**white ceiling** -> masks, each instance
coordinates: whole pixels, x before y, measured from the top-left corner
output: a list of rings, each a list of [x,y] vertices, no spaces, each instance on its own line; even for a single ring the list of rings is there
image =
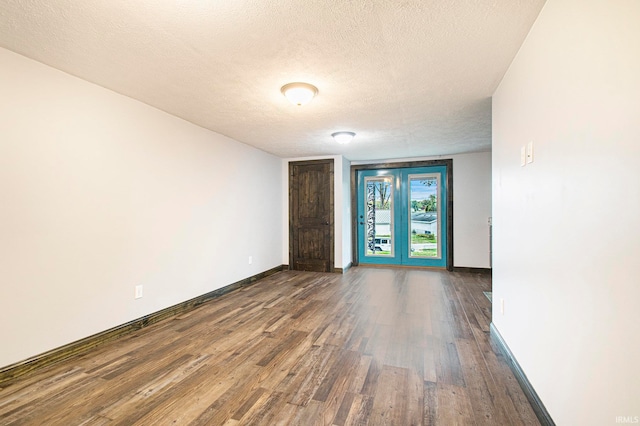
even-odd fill
[[[115,0],[2,0],[0,7],[0,45],[21,54],[146,103],[201,126],[282,157],[341,154],[352,160],[383,159],[450,154],[491,150],[491,97],[542,7],[545,0]],[[317,85],[320,94],[303,108],[292,105],[280,94],[280,86],[299,80]],[[329,135],[338,130],[356,131],[357,137],[347,146],[336,144]]]

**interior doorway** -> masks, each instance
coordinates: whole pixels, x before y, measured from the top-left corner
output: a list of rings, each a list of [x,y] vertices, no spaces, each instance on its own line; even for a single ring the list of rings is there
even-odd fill
[[[289,162],[289,269],[322,272],[333,272],[334,266],[334,229],[333,225],[334,211],[334,159],[310,161]]]

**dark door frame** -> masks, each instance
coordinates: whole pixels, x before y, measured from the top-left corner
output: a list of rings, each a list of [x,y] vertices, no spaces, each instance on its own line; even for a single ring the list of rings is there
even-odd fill
[[[294,208],[292,199],[294,188],[292,187],[293,179],[293,170],[294,166],[314,165],[323,164],[328,164],[330,177],[329,180],[330,203],[329,210],[330,210],[329,217],[330,237],[331,241],[330,247],[329,272],[335,272],[335,231],[334,227],[335,219],[335,208],[334,189],[335,185],[334,170],[334,159],[321,159],[319,160],[295,161],[290,161],[288,167],[288,172],[289,176],[288,183],[289,188],[288,192],[289,202],[289,269],[293,269],[295,265],[294,256],[294,228],[293,224]]]
[[[446,174],[447,190],[448,195],[447,206],[446,231],[448,240],[446,258],[446,270],[453,271],[453,166],[453,159],[440,159],[436,160],[417,161],[399,162],[396,163],[390,162],[371,164],[351,165],[351,182],[352,240],[352,248],[353,266],[359,265],[358,246],[358,231],[357,204],[358,200],[357,183],[357,172],[364,170],[392,169],[420,167],[439,166],[445,166],[447,170]]]

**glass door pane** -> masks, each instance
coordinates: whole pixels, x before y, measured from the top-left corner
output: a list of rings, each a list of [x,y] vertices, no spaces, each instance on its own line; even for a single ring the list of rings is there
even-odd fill
[[[408,210],[411,218],[408,222],[409,242],[409,257],[423,259],[442,259],[442,253],[440,241],[441,203],[440,173],[430,173],[426,174],[408,174],[409,200]]]
[[[365,256],[387,257],[394,257],[394,209],[393,176],[373,176],[364,178],[364,223],[364,252]]]

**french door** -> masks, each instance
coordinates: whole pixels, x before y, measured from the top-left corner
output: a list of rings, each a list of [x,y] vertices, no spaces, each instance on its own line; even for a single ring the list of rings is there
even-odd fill
[[[448,240],[447,211],[448,196],[447,192],[446,166],[429,166],[423,167],[371,170],[360,170],[357,174],[358,196],[357,210],[358,224],[358,256],[360,264],[378,264],[447,267]]]

